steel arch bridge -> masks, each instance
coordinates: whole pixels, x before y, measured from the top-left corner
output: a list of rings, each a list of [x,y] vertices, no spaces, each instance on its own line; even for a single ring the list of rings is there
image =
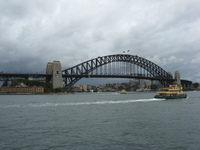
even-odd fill
[[[142,79],[157,80],[161,82],[161,83],[168,82],[173,82],[174,80],[171,74],[170,74],[160,67],[154,63],[144,58],[140,57],[136,55],[122,54],[118,54],[114,55],[109,55],[95,58],[81,63],[77,65],[62,71],[65,84],[65,87],[69,87],[73,85],[83,77],[88,78],[133,78]]]

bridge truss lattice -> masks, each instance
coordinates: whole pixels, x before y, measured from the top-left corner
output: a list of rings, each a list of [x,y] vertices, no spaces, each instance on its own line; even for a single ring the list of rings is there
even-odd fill
[[[84,77],[89,78],[136,78],[140,79],[159,80],[160,82],[165,81],[170,82],[174,81],[172,75],[167,72],[163,69],[154,63],[144,58],[140,57],[136,55],[118,54],[114,55],[111,55],[99,57],[83,62],[77,65],[67,69],[63,70],[63,76],[65,83],[65,87],[69,87],[73,85],[82,78]]]

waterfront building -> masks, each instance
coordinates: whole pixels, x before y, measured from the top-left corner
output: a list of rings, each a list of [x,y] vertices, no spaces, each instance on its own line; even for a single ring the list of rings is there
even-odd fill
[[[40,86],[36,86],[30,87],[22,86],[24,87],[0,87],[0,94],[31,94],[44,93],[44,87]]]

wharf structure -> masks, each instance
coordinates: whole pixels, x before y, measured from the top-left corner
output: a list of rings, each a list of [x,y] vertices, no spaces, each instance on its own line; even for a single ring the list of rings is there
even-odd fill
[[[0,94],[35,94],[44,93],[44,87],[40,86],[34,86],[32,87],[0,87]]]

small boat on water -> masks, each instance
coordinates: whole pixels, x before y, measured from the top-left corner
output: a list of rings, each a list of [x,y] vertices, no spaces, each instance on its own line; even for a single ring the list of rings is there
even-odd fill
[[[119,91],[118,92],[118,93],[123,94],[127,94],[127,91],[125,90],[121,90]]]
[[[160,89],[157,93],[159,94],[157,95],[155,95],[154,98],[158,98],[171,99],[187,98],[187,94],[183,92],[182,87],[181,85],[180,85],[175,84],[171,85],[168,87]]]

